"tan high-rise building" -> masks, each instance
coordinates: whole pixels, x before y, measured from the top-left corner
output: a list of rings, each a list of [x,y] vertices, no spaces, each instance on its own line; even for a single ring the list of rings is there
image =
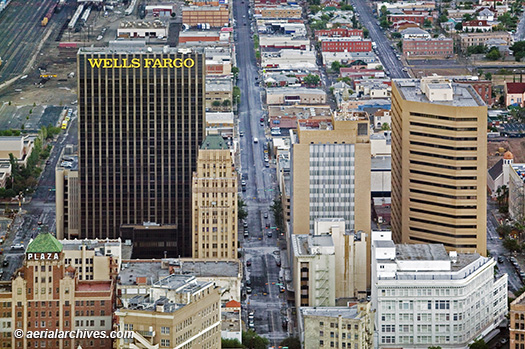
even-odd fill
[[[317,218],[344,218],[346,229],[368,233],[370,229],[370,178],[371,164],[369,130],[369,120],[366,112],[348,111],[334,114],[330,122],[321,122],[309,121],[299,124],[297,131],[298,141],[292,146],[292,221],[294,234],[308,234],[314,232],[314,223]]]
[[[219,135],[208,135],[203,142],[198,153],[197,170],[193,175],[192,205],[193,219],[193,258],[237,259],[237,177],[232,157],[227,142]]]
[[[441,77],[434,76],[416,80],[394,80],[392,91],[392,226],[393,236],[396,243],[442,243],[446,249],[462,252],[476,252],[486,255],[486,181],[487,165],[486,124],[487,106],[471,86],[453,83]]]

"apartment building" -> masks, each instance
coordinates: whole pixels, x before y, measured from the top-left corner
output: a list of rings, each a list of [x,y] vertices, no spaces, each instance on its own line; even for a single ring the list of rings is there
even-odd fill
[[[177,348],[220,348],[221,335],[220,294],[219,287],[210,282],[202,282],[196,281],[194,276],[178,275],[172,275],[158,282],[158,291],[153,291],[149,297],[138,295],[131,299],[126,307],[118,309],[115,313],[116,322],[120,331],[133,331],[133,338],[120,339],[116,340],[116,348],[146,348],[150,349],[162,347]]]
[[[497,279],[494,275],[495,260],[491,258],[484,257],[477,253],[459,253],[455,251],[447,252],[442,244],[394,244],[388,231],[372,232],[372,311],[375,311],[375,327],[377,334],[378,348],[426,348],[432,346],[439,346],[444,349],[453,349],[468,348],[469,343],[488,334],[504,320],[507,313],[507,274],[503,274]]]
[[[333,348],[364,349],[368,349],[373,347],[373,322],[374,315],[372,311],[370,303],[356,303],[343,307],[301,307],[298,313],[299,320],[298,322],[302,346],[306,349]]]
[[[237,234],[238,230],[237,207],[237,183],[238,179],[230,150],[226,142],[221,135],[210,135],[205,138],[199,151],[197,162],[197,170],[193,175],[193,204],[192,208],[194,229],[193,244],[193,258],[237,259]]]
[[[476,252],[486,255],[486,185],[487,165],[486,130],[487,106],[470,85],[452,83],[449,79],[433,76],[419,80],[401,79],[392,82],[392,229],[395,242],[412,243],[441,243],[448,249],[460,252]]]

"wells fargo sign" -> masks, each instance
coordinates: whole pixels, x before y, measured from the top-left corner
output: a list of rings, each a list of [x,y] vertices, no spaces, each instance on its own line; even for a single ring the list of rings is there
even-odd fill
[[[138,58],[127,59],[109,58],[88,58],[91,68],[141,68],[139,67],[148,68],[189,68],[193,67],[195,63],[193,59],[189,58],[184,59],[180,58],[171,59],[171,58],[156,59],[150,58],[143,58],[142,60]]]

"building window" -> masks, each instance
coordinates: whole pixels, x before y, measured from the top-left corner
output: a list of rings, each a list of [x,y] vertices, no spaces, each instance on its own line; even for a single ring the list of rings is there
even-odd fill
[[[170,340],[165,339],[161,339],[161,347],[170,347]]]

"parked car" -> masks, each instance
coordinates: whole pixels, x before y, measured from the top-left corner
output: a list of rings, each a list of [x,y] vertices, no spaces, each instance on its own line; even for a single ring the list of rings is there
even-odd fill
[[[252,291],[251,287],[246,287],[246,292],[247,294],[251,294],[252,292]]]
[[[268,239],[269,238],[272,238],[272,233],[270,230],[267,234]]]
[[[264,214],[264,218],[268,218],[268,214],[266,211]]]
[[[497,260],[499,264],[500,263],[503,263],[505,259],[504,258],[503,256],[499,256]]]
[[[247,267],[251,266],[251,261],[249,260],[247,261],[246,262],[246,266],[249,266]]]

